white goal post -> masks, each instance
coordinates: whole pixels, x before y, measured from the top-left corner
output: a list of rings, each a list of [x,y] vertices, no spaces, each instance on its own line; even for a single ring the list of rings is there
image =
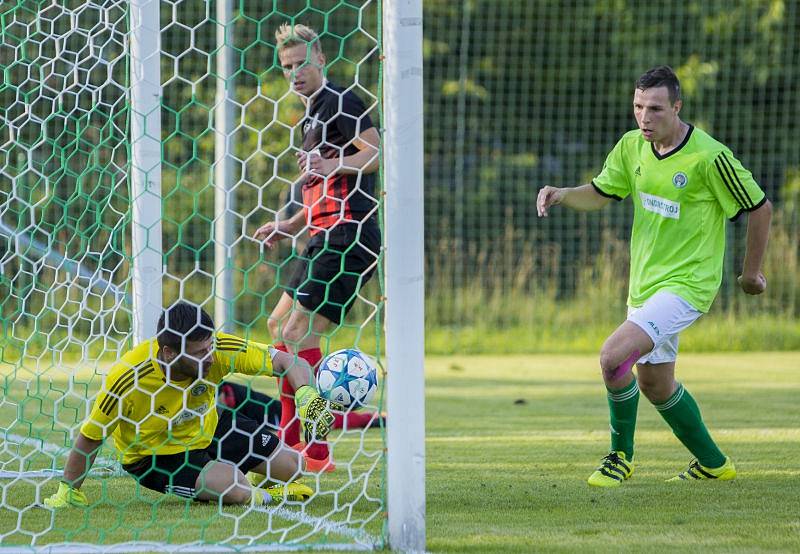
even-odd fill
[[[425,549],[425,448],[424,349],[423,178],[423,111],[422,0],[388,0],[385,5],[384,51],[385,59],[384,105],[386,124],[384,143],[386,237],[387,338],[388,386],[388,409],[390,420],[387,439],[389,538],[391,546],[402,550],[421,551]]]

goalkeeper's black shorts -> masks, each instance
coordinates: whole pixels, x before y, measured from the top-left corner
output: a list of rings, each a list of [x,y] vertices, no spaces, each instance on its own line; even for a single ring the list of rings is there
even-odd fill
[[[379,228],[369,220],[360,225],[352,223],[340,224],[330,230],[322,231],[312,237],[303,253],[297,258],[289,286],[294,297],[301,305],[310,311],[320,314],[338,325],[344,318],[352,306],[358,291],[372,276],[376,268],[381,245],[381,236]]]
[[[244,473],[266,460],[279,445],[279,439],[264,422],[258,422],[241,414],[235,414],[230,409],[219,410],[219,420],[211,444],[204,449],[191,450],[181,453],[162,455],[153,455],[123,466],[124,470],[129,473],[144,487],[162,493],[192,498],[199,492],[196,487],[198,475],[208,462],[218,460],[233,463]]]

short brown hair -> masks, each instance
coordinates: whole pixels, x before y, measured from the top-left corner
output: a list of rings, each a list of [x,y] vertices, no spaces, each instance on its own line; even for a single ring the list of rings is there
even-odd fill
[[[184,341],[198,341],[205,340],[211,336],[214,331],[214,324],[210,315],[199,306],[183,301],[178,301],[162,312],[157,324],[157,340],[160,347],[168,346],[175,350],[180,350]]]
[[[651,88],[667,87],[670,103],[674,105],[676,101],[681,99],[681,93],[679,80],[672,68],[666,65],[662,65],[653,68],[641,75],[636,82],[636,88],[644,91]]]
[[[275,32],[275,36],[278,52],[291,47],[302,44],[311,46],[311,50],[316,53],[322,53],[321,47],[318,34],[314,30],[307,26],[300,24],[291,25],[287,23],[283,23]]]

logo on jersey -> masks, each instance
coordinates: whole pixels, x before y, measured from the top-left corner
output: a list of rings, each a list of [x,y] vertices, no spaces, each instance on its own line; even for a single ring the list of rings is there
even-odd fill
[[[640,166],[637,166],[637,167],[634,173],[635,176],[641,176],[641,171]]]
[[[156,409],[156,414],[164,415],[169,413],[169,411],[165,406],[161,405]]]
[[[319,114],[314,114],[313,119],[306,121],[303,127],[303,134],[307,133],[309,130],[314,129],[319,125]]]
[[[199,417],[201,417],[208,411],[209,407],[207,403],[205,403],[193,410],[189,409],[184,410],[174,417],[171,423],[175,426],[182,425]]]
[[[639,194],[642,206],[646,210],[660,215],[667,218],[675,219],[679,219],[680,213],[680,203],[656,196],[645,193],[640,191]]]
[[[685,173],[681,172],[677,172],[672,178],[672,182],[675,187],[679,189],[683,189],[688,183],[688,178]]]
[[[191,389],[191,394],[194,396],[200,396],[204,394],[205,394],[208,389],[208,387],[204,384],[200,384]]]

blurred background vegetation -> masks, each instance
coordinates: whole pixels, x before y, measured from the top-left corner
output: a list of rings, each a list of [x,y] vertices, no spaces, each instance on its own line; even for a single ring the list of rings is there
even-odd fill
[[[624,1],[425,0],[426,324],[429,352],[523,352],[597,349],[603,338],[624,316],[631,206],[628,201],[588,215],[557,210],[546,220],[536,218],[535,195],[542,185],[569,186],[589,182],[620,135],[635,125],[630,108],[634,79],[653,65],[668,64],[677,70],[684,88],[683,117],[727,144],[763,187],[776,207],[766,272],[770,285],[766,295],[752,299],[737,291],[735,279],[743,257],[746,216],[730,226],[723,286],[712,313],[688,332],[683,345],[691,350],[800,348],[798,282],[800,157],[795,128],[800,106],[800,18],[797,3],[778,0]],[[127,1],[16,1],[0,3],[0,313],[4,330],[3,361],[17,358],[26,340],[30,357],[46,352],[82,357],[126,346],[131,323],[128,300],[96,285],[99,278],[130,294],[129,129]],[[227,140],[235,162],[235,298],[235,327],[267,341],[267,317],[280,294],[302,240],[268,252],[248,237],[290,200],[303,106],[288,90],[275,54],[274,31],[282,22],[305,23],[321,31],[329,79],[354,89],[371,109],[372,120],[380,125],[380,4],[374,0],[239,0],[227,35],[237,54],[239,70],[228,84],[234,95],[236,130]],[[214,125],[217,49],[215,3],[202,0],[162,1],[162,172],[165,302],[179,295],[213,309]],[[381,336],[381,285],[377,278],[364,289],[346,323],[329,336],[334,346],[356,343],[370,351]]]

